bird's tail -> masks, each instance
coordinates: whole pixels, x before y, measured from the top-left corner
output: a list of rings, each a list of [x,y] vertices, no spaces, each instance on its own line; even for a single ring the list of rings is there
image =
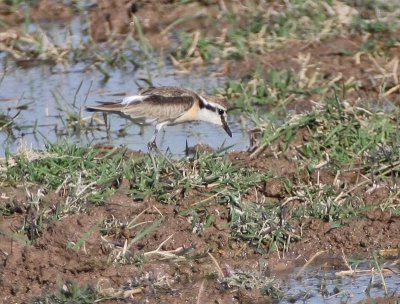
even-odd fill
[[[89,106],[85,107],[85,110],[89,112],[120,112],[124,107],[125,106],[120,103],[109,102],[107,103],[102,103],[98,105],[94,106]]]
[[[125,108],[125,107],[132,106],[141,102],[145,100],[148,96],[136,95],[132,96],[128,96],[122,99],[122,101],[104,102],[98,102],[99,104],[95,106],[90,106],[86,107],[86,111],[93,112],[119,112]]]

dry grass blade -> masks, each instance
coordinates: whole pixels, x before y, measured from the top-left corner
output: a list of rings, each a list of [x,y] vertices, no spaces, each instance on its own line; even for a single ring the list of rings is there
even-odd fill
[[[172,234],[158,246],[157,249],[149,252],[144,253],[145,256],[148,256],[153,254],[157,254],[161,252],[161,250],[162,246],[170,240],[173,236],[173,234]]]
[[[201,300],[201,296],[204,290],[204,287],[205,281],[204,279],[201,283],[201,285],[200,285],[198,293],[197,298],[196,304],[204,303]]]
[[[187,53],[187,57],[191,57],[195,51],[197,47],[201,33],[200,35],[200,31],[196,31],[193,36],[193,39],[191,45],[188,50]]]
[[[319,251],[313,255],[310,260],[306,262],[306,263],[299,271],[296,275],[296,278],[299,278],[305,270],[313,261],[315,259],[322,254],[326,253],[326,251]]]
[[[128,247],[127,245],[127,250],[129,250],[133,244],[134,244],[142,239],[151,233],[161,225],[164,220],[164,218],[162,218],[154,222],[149,226],[143,229],[130,241]]]
[[[377,179],[385,176],[391,172],[395,171],[400,168],[400,161],[397,161],[389,165],[384,165],[376,170],[376,172],[381,172],[377,175],[376,175],[375,179]],[[360,187],[372,182],[370,179],[365,179],[367,180],[364,180],[355,185],[344,193],[341,197],[346,196],[350,194]]]
[[[0,126],[0,132],[2,131],[12,124],[13,124],[16,119],[20,114],[21,111],[18,111],[11,119],[4,124]]]
[[[144,257],[148,257],[153,255],[157,255],[162,257],[162,259],[172,259],[177,261],[184,260],[186,259],[182,255],[186,250],[185,248],[181,247],[178,248],[173,250],[165,251],[161,250],[162,247],[172,238],[174,234],[171,234],[168,238],[161,243],[155,250],[147,252],[144,253]]]
[[[395,86],[390,89],[383,94],[384,97],[387,97],[392,94],[395,93],[395,92],[400,90],[400,84],[399,84]]]
[[[176,26],[182,23],[192,20],[192,19],[196,19],[200,17],[204,17],[207,16],[207,12],[203,10],[197,12],[191,16],[185,16],[177,19],[166,27],[161,33],[161,35],[165,35],[169,32],[173,30]]]
[[[340,271],[335,273],[336,276],[359,276],[372,275],[377,272],[376,271],[376,270],[372,268],[373,269],[363,270],[350,270]],[[384,269],[380,272],[390,274],[394,274],[393,273],[391,270],[387,269]]]
[[[222,270],[217,261],[214,257],[209,251],[208,254],[211,259],[216,267],[218,274],[219,278],[221,279],[225,277],[225,276]]]

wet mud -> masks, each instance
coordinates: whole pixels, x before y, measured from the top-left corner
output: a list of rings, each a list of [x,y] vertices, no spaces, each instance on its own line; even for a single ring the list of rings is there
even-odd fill
[[[190,191],[174,205],[162,204],[150,197],[138,202],[127,195],[129,184],[123,181],[121,187],[101,206],[87,205],[84,213],[66,216],[44,225],[41,233],[33,245],[28,245],[11,237],[29,218],[35,216],[34,210],[27,208],[25,191],[14,189],[1,189],[2,194],[1,205],[9,204],[12,198],[14,212],[11,216],[3,217],[0,226],[1,275],[0,294],[3,301],[13,300],[19,302],[29,299],[34,295],[44,295],[60,288],[60,282],[68,281],[95,286],[105,293],[119,293],[121,299],[146,300],[152,303],[170,302],[175,303],[194,302],[203,297],[213,303],[268,303],[271,299],[262,294],[260,290],[226,289],[219,282],[219,276],[228,276],[235,269],[258,272],[260,260],[266,261],[268,266],[263,269],[263,275],[272,277],[293,272],[295,268],[305,265],[318,251],[324,251],[323,257],[339,257],[344,254],[349,257],[369,258],[374,250],[385,248],[398,248],[400,244],[400,217],[381,211],[367,212],[362,216],[336,227],[325,221],[305,219],[297,222],[287,218],[296,229],[296,233],[302,233],[301,240],[291,244],[289,251],[284,253],[284,258],[277,253],[260,252],[252,245],[232,237],[229,227],[229,207],[211,200],[206,209],[215,219],[214,224],[198,234],[194,234],[192,225],[188,217],[180,215],[180,211],[196,204],[200,200],[198,191]],[[123,225],[111,225],[106,234],[102,225],[105,221],[116,223],[128,223],[144,210],[140,222],[156,222],[162,213],[164,223],[150,235],[132,246],[128,252],[133,256],[155,251],[166,239],[170,238],[162,247],[162,251],[190,250],[189,259],[164,261],[156,254],[147,256],[144,265],[113,265],[114,251],[122,250],[125,240],[131,240],[137,231],[128,229]],[[229,154],[232,161],[241,166],[253,167],[262,171],[272,170],[295,179],[295,167],[290,161],[283,159],[276,160],[266,154],[252,160],[247,152]],[[260,185],[265,196],[279,204],[284,202],[287,194],[279,180]],[[59,193],[48,193],[43,200],[53,206],[65,203]],[[374,204],[386,198],[389,193],[377,190],[373,195]],[[75,250],[68,245],[78,243],[84,237],[83,246]],[[322,179],[326,181],[334,177],[324,172]],[[343,262],[339,264],[331,263],[330,267],[344,268]],[[218,273],[215,260],[223,273]],[[316,266],[322,263],[315,260]]]
[[[323,257],[347,257],[370,258],[374,251],[381,249],[395,249],[400,247],[400,217],[387,211],[369,211],[336,227],[323,220],[309,219],[290,221],[301,240],[294,242],[283,256],[278,253],[260,252],[252,245],[232,237],[229,227],[229,207],[212,201],[207,207],[208,213],[215,218],[214,224],[199,234],[192,233],[193,227],[188,219],[179,213],[203,198],[195,190],[181,198],[175,206],[163,204],[150,197],[137,202],[127,195],[129,185],[124,181],[118,191],[101,206],[88,205],[85,212],[64,217],[43,226],[43,230],[35,243],[29,245],[23,240],[17,240],[14,236],[29,217],[35,217],[35,211],[27,207],[25,189],[0,188],[0,204],[4,206],[13,202],[12,215],[3,216],[0,220],[0,301],[6,303],[21,303],[37,296],[53,293],[67,280],[96,287],[105,296],[118,294],[121,302],[178,303],[268,303],[273,301],[258,289],[226,288],[220,282],[224,276],[229,276],[235,269],[260,271],[260,260],[265,260],[268,266],[263,269],[262,275],[272,277],[283,272],[287,273],[306,264],[317,252],[324,251]],[[309,67],[319,64],[318,72],[328,79],[346,79],[353,77],[360,81],[359,93],[351,92],[348,96],[349,102],[356,102],[360,91],[369,99],[377,98],[376,85],[371,85],[372,78],[364,76],[388,64],[384,62],[374,62],[365,57],[355,57],[343,56],[341,50],[354,51],[360,48],[363,39],[356,35],[350,38],[332,38],[327,41],[304,45],[299,42],[294,42],[268,54],[244,59],[239,62],[227,61],[223,63],[220,72],[228,77],[237,78],[244,77],[257,66],[262,66],[265,73],[269,69],[292,68],[298,72],[302,68],[298,55],[310,53]],[[159,33],[175,20],[199,10],[199,17],[177,25],[187,28],[208,27],[206,14],[218,14],[220,1],[195,1],[185,5],[176,6],[172,1],[107,1],[103,0],[90,10],[92,37],[98,41],[106,41],[109,31],[122,34],[132,31],[132,15],[139,17],[147,38],[157,48],[171,48],[174,42],[168,35]],[[133,232],[122,225],[111,227],[107,234],[102,233],[101,223],[105,221],[127,223],[144,211],[141,221],[156,222],[163,214],[164,220],[162,226],[151,235],[136,243],[129,249],[132,256],[153,252],[166,240],[170,238],[162,247],[163,251],[190,250],[190,257],[182,261],[170,260],[162,261],[157,254],[147,256],[145,263],[114,265],[112,259],[124,245],[125,240],[134,237]],[[228,157],[236,166],[251,167],[267,174],[271,172],[293,181],[300,178],[310,182],[332,183],[337,173],[321,169],[317,175],[299,174],[296,164],[288,157],[282,156],[276,157],[268,149],[253,160],[248,152],[231,152]],[[49,15],[58,21],[69,20],[74,13],[69,7],[49,1],[42,1],[32,12],[33,19],[46,22]],[[282,204],[289,197],[281,180],[274,180],[259,186],[263,195],[277,204]],[[390,189],[383,187],[367,191],[361,187],[358,194],[369,204],[378,205],[390,196]],[[0,9],[0,14],[3,21],[11,25],[23,21],[23,16],[2,2]],[[288,106],[296,109],[308,110],[320,95],[314,94]],[[348,172],[341,176],[342,182],[351,185],[363,178],[356,172]],[[63,197],[55,193],[46,193],[44,200],[50,205],[64,204]],[[398,298],[388,299],[376,299],[376,303],[397,303]],[[83,236],[85,241],[79,249],[71,249],[71,244],[76,244]],[[400,103],[399,94],[387,97],[395,104]],[[294,200],[286,207],[294,209],[299,202]],[[231,1],[225,1],[226,5],[231,5]],[[331,265],[340,268],[344,265]]]

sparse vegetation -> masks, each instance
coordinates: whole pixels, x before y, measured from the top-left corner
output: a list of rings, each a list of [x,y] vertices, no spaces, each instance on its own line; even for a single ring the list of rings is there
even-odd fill
[[[174,1],[160,6],[170,13],[161,15],[152,1],[140,2],[103,23],[96,23],[105,8],[110,15],[122,8],[87,7],[82,1],[72,1],[68,8],[81,13],[79,30],[70,26],[71,16],[66,18],[64,31],[56,34],[41,26],[35,10],[41,1],[2,1],[15,16],[22,10],[23,18],[1,21],[0,48],[5,60],[21,65],[26,62],[57,67],[79,65],[78,73],[84,80],[92,70],[100,72],[85,90],[83,79],[66,97],[56,88],[50,88],[56,116],[46,128],[53,130],[60,142],[51,142],[43,132],[42,121],[25,124],[23,115],[31,109],[20,91],[18,96],[4,97],[5,107],[0,108],[0,136],[5,145],[27,135],[41,136],[46,144],[43,149],[31,149],[21,143],[17,152],[5,146],[0,164],[0,218],[0,252],[5,273],[10,275],[0,293],[9,294],[34,303],[91,303],[109,300],[166,301],[178,295],[187,302],[203,303],[206,288],[211,290],[212,300],[219,301],[227,294],[243,302],[308,300],[312,298],[351,297],[344,284],[328,276],[367,275],[369,279],[361,284],[370,297],[393,295],[394,278],[384,275],[398,271],[400,205],[399,200],[400,144],[398,121],[400,5],[396,1],[288,1],[256,1]],[[116,69],[134,70],[131,81],[140,86],[162,85],[156,78],[162,67],[175,74],[196,75],[204,72],[206,83],[213,74],[219,81],[214,93],[226,96],[232,108],[229,113],[251,137],[249,152],[233,152],[224,148],[182,156],[170,156],[173,166],[163,157],[156,157],[159,178],[155,179],[153,164],[147,154],[130,151],[128,147],[110,148],[94,145],[94,133],[125,137],[128,124],[110,125],[110,119],[83,115],[83,107],[90,96],[102,96],[103,90],[91,86],[97,80],[107,84]],[[342,262],[334,265],[347,270],[335,273],[322,268],[315,276],[319,283],[293,295],[273,274],[277,271],[298,271],[296,279],[301,278],[314,261],[318,266],[317,255],[330,266],[332,256],[341,256]],[[0,82],[2,87],[12,65],[6,63]],[[104,27],[105,37],[96,39],[96,28]],[[114,88],[113,98],[126,93]],[[25,284],[29,278],[29,287],[19,288],[18,280]],[[61,73],[75,73],[74,69],[60,69]],[[18,261],[25,266],[16,272]]]
[[[52,295],[46,295],[42,297],[37,297],[28,302],[31,304],[36,304],[47,303],[51,304],[60,303],[74,303],[85,304],[94,303],[95,301],[102,300],[102,297],[98,295],[96,291],[93,287],[89,286],[83,286],[75,282],[69,281],[65,281],[62,285],[58,292]]]

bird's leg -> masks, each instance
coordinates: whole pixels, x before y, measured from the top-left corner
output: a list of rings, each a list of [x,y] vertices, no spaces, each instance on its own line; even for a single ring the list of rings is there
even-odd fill
[[[157,125],[153,136],[148,144],[148,148],[150,153],[151,159],[152,157],[153,166],[156,168],[154,155],[152,155],[151,151],[155,151],[156,152],[166,161],[176,170],[176,168],[174,164],[171,161],[157,146],[156,141],[156,137],[159,131],[161,130],[165,123],[161,123]]]
[[[159,131],[162,127],[163,126],[159,127],[157,126],[159,125],[157,125],[153,135],[149,143],[148,144],[148,149],[151,150],[158,150],[157,144],[156,142],[156,138]]]
[[[154,148],[155,151],[175,170],[176,170],[176,168],[172,161],[155,145]]]
[[[154,155],[154,151],[153,150],[149,150],[149,155],[151,159],[153,165],[154,173],[154,183],[157,183],[159,179],[159,172],[155,159]]]
[[[158,150],[156,142],[156,136],[158,132],[158,128],[156,128],[153,136],[150,142],[148,143],[148,147],[149,155],[153,164],[153,166],[155,177],[155,182],[158,182],[159,177],[159,173],[154,155],[154,151],[156,151]]]

